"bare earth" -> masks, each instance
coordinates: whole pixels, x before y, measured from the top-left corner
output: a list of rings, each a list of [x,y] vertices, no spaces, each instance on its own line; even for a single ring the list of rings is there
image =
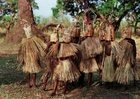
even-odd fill
[[[2,63],[7,67],[5,67],[6,69],[0,67],[0,99],[140,99],[140,81],[138,81],[138,84],[136,88],[133,84],[133,83],[129,85],[129,89],[125,89],[125,86],[114,83],[114,84],[113,88],[108,89],[105,84],[104,82],[102,86],[99,83],[99,77],[98,73],[93,73],[93,77],[92,84],[90,87],[86,87],[87,79],[85,79],[85,85],[83,88],[79,88],[76,80],[74,84],[73,86],[71,83],[69,83],[68,90],[67,94],[63,95],[62,92],[63,87],[62,85],[58,87],[57,93],[55,96],[51,97],[49,96],[52,91],[53,87],[53,85],[51,81],[49,81],[47,86],[46,87],[46,91],[41,90],[42,82],[42,80],[40,80],[42,73],[38,74],[37,84],[37,88],[35,90],[34,88],[28,89],[26,87],[26,83],[25,74],[19,69],[17,69],[19,63],[16,62],[16,57],[12,58],[12,60],[6,58],[9,58],[10,57],[4,54],[1,54],[0,57],[0,63],[3,62],[2,59],[6,59],[6,63]],[[138,50],[137,57],[137,65],[139,68],[140,70],[140,53]],[[9,65],[11,67],[8,67]]]

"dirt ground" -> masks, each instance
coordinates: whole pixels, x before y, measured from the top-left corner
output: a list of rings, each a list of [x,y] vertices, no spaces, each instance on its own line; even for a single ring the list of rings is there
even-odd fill
[[[25,75],[22,71],[17,69],[17,68],[19,65],[20,64],[16,61],[16,57],[13,57],[13,55],[10,59],[9,56],[8,57],[7,53],[13,54],[16,54],[17,51],[12,51],[14,52],[8,51],[0,51],[0,99],[140,99],[140,81],[137,82],[137,86],[136,87],[133,85],[133,81],[128,87],[128,89],[126,89],[126,87],[115,82],[114,83],[112,88],[107,88],[106,84],[104,82],[102,86],[99,83],[99,74],[97,73],[93,73],[92,84],[90,87],[86,87],[87,79],[85,79],[85,85],[83,88],[79,88],[77,83],[79,82],[75,81],[74,84],[74,85],[70,83],[69,82],[67,94],[63,95],[62,93],[63,87],[61,86],[59,86],[56,96],[50,97],[50,93],[52,92],[53,86],[52,82],[49,82],[46,87],[46,91],[41,90],[42,82],[42,80],[39,80],[42,74],[41,72],[38,76],[37,83],[37,88],[35,89],[31,88],[30,90],[27,90],[26,86],[26,82]],[[138,49],[137,52],[137,65],[140,73],[140,49]]]
[[[75,81],[74,84],[70,83],[69,82],[67,94],[62,94],[63,88],[62,84],[61,86],[60,84],[59,87],[55,96],[51,97],[50,95],[51,91],[52,93],[53,85],[51,81],[49,81],[46,87],[46,91],[41,90],[42,82],[42,80],[40,80],[42,73],[38,74],[37,79],[37,87],[36,89],[32,88],[28,90],[26,87],[26,83],[25,74],[20,70],[16,68],[20,65],[19,64],[16,60],[16,56],[9,57],[8,55],[1,54],[0,57],[0,99],[140,99],[140,81],[137,82],[138,84],[136,88],[133,84],[133,81],[128,87],[128,89],[126,89],[126,87],[115,82],[114,83],[112,88],[108,88],[106,84],[104,82],[102,86],[99,83],[99,74],[97,73],[93,73],[92,83],[93,84],[89,87],[86,86],[87,82],[87,75],[86,75],[84,84],[86,85],[82,88],[78,87],[78,81]],[[140,70],[140,60],[138,56],[137,58],[137,64]]]

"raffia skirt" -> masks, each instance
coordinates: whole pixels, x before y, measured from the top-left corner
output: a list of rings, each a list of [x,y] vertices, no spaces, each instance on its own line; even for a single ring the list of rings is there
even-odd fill
[[[81,61],[79,67],[80,71],[86,73],[96,72],[100,69],[99,68],[95,59],[96,58],[89,58],[91,59],[86,59]]]
[[[31,58],[33,57],[29,58],[30,59],[32,60],[29,60],[26,62],[26,59],[25,62],[22,68],[23,72],[28,73],[26,72],[33,73],[37,73],[41,71],[42,69],[41,65],[40,64],[39,59],[37,58],[32,59]],[[31,56],[33,55],[28,55]],[[31,63],[28,62],[30,61]],[[30,53],[29,52],[29,54],[30,54]]]
[[[80,77],[80,73],[76,66],[71,60],[67,59],[65,60],[59,60],[59,64],[55,66],[57,67],[54,68],[53,76],[53,80],[66,81],[70,81],[71,82],[79,78]]]
[[[102,81],[107,82],[113,82],[114,81],[114,77],[115,71],[114,62],[112,58],[112,56],[106,56],[104,61],[104,65],[102,73]]]
[[[53,72],[54,63],[53,60],[49,59],[51,58],[46,58],[46,66],[43,70],[43,74],[41,78],[43,81],[46,77],[50,79],[48,80],[51,80]]]
[[[23,64],[23,67],[22,68],[23,72],[28,73],[26,72],[33,73],[37,73],[41,71],[42,69],[42,67],[40,63],[41,59],[40,60],[41,56],[45,55],[44,50],[44,49],[46,46],[44,42],[42,41],[41,40],[41,39],[35,36],[31,37],[33,38],[26,38],[22,40],[22,44],[20,48],[21,53],[20,51],[19,56],[19,61],[20,59]]]
[[[139,80],[139,76],[138,73],[137,68],[134,67],[133,69],[128,61],[126,64],[126,65],[118,67],[115,74],[115,81],[116,79],[118,83],[124,84],[128,84],[132,81],[137,80]]]

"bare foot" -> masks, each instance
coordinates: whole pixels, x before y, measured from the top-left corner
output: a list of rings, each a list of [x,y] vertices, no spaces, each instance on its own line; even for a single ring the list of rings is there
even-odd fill
[[[37,85],[33,85],[32,88],[35,89],[37,88]]]
[[[46,91],[46,87],[42,86],[41,85],[40,90]]]
[[[25,88],[27,91],[31,90],[31,87],[33,86],[28,86]]]
[[[31,85],[27,85],[27,89],[30,89],[32,86]]]
[[[63,89],[62,94],[66,95],[64,94],[70,93],[70,90],[64,90]]]
[[[49,95],[52,96],[53,96],[57,93],[55,92],[53,92]]]

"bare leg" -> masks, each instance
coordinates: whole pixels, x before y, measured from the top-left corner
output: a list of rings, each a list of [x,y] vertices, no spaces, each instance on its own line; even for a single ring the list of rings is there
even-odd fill
[[[89,73],[88,76],[88,82],[87,86],[90,86],[92,78],[92,73]]]
[[[65,81],[64,83],[64,87],[63,94],[66,94],[68,83],[68,81]]]
[[[33,87],[36,88],[36,73],[33,73],[32,77],[33,75]]]
[[[102,85],[102,71],[100,69],[99,73],[100,85]]]
[[[42,89],[45,90],[47,84],[48,78],[49,77],[45,77],[43,87]]]
[[[78,84],[80,87],[81,89],[83,87],[85,74],[81,72],[81,76],[79,78]]]
[[[58,84],[58,80],[55,80],[54,83],[53,91],[50,95],[50,96],[54,96],[56,93],[57,88]]]
[[[26,74],[27,84],[27,88],[31,88],[30,83],[30,73],[28,71]]]

